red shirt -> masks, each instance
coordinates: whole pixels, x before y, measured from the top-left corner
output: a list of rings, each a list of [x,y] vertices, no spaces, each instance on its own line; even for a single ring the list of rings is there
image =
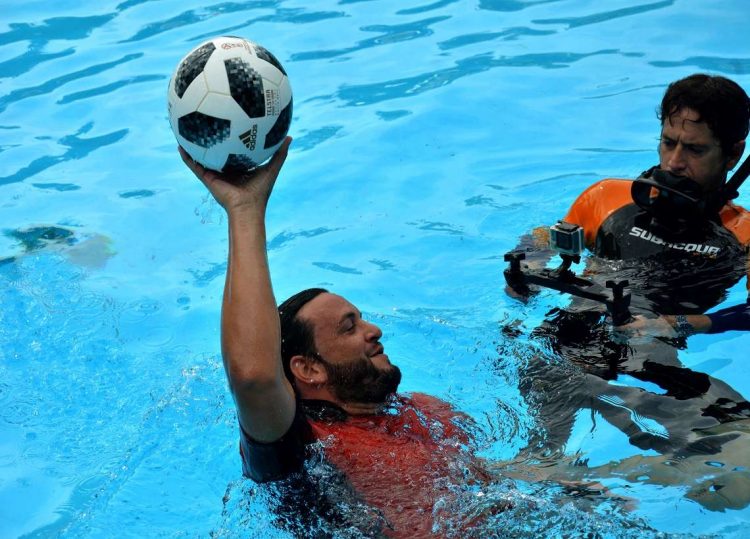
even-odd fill
[[[450,495],[448,486],[464,481],[464,469],[470,459],[460,459],[461,449],[469,442],[468,435],[454,422],[462,417],[446,403],[424,394],[414,394],[410,397],[400,396],[391,413],[369,416],[348,416],[342,421],[309,420],[314,437],[323,443],[326,456],[336,467],[345,472],[349,481],[364,501],[380,510],[392,529],[384,531],[389,537],[433,537],[433,512],[437,501]]]
[[[383,413],[375,415],[351,416],[332,404],[313,401],[298,403],[298,414],[289,431],[279,441],[269,444],[254,442],[241,430],[241,450],[245,475],[260,482],[281,479],[299,469],[304,458],[303,443],[320,443],[327,460],[345,475],[346,479],[361,500],[378,511],[386,522],[383,533],[390,537],[440,537],[439,531],[433,531],[434,520],[441,516],[439,509],[454,500],[450,488],[467,484],[467,474],[481,473],[464,449],[470,441],[468,435],[456,422],[466,418],[441,400],[422,394],[398,396]]]

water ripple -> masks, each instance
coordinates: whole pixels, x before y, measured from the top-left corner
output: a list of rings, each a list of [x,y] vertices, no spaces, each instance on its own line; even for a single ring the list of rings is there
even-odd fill
[[[119,194],[120,197],[125,199],[130,198],[146,198],[151,197],[156,195],[156,192],[151,190],[145,189],[140,189],[142,190],[137,190],[121,192]]]
[[[377,116],[386,121],[392,121],[412,114],[409,110],[395,110],[393,111],[376,111]]]
[[[130,129],[123,129],[96,137],[86,138],[78,136],[92,129],[92,123],[84,125],[75,135],[68,135],[58,140],[59,144],[68,148],[64,154],[56,156],[44,156],[36,159],[15,173],[8,176],[0,177],[0,185],[4,185],[22,181],[62,162],[84,158],[95,150],[119,142],[127,135]]]
[[[133,84],[163,80],[167,80],[167,75],[139,75],[87,90],[65,95],[57,101],[57,104],[67,104],[76,101],[111,93],[115,91]]]
[[[12,91],[4,96],[0,97],[0,113],[4,111],[10,104],[32,97],[49,94],[58,88],[70,82],[80,79],[97,75],[102,73],[115,67],[142,57],[144,53],[136,53],[126,55],[116,60],[92,66],[51,79],[38,86],[17,89]]]
[[[374,37],[359,41],[356,45],[340,49],[328,50],[319,50],[296,53],[289,58],[293,61],[303,61],[332,58],[349,54],[366,49],[378,46],[413,40],[432,35],[434,31],[429,26],[450,19],[450,17],[444,16],[411,22],[403,25],[375,25],[362,27],[361,31],[372,32],[380,32],[379,36]]]
[[[260,17],[255,22],[273,22],[299,24],[306,24],[331,19],[346,17],[346,13],[338,11],[309,11],[299,8],[293,9],[278,9],[276,14]]]
[[[590,147],[592,148],[574,148],[574,151],[588,152],[595,153],[632,153],[653,152],[653,149],[624,149],[602,148]]]
[[[294,145],[296,151],[302,151],[311,149],[321,143],[334,137],[343,129],[343,125],[332,125],[328,126],[324,126],[317,129],[307,131],[300,135],[299,134],[295,140]]]
[[[319,227],[314,229],[291,232],[284,231],[278,234],[268,242],[267,247],[268,251],[278,249],[286,244],[295,240],[298,238],[310,238],[341,230],[341,228],[335,228]]]
[[[346,13],[340,12],[311,12],[296,8],[294,9],[277,9],[274,14],[258,17],[253,19],[240,22],[231,26],[212,30],[209,32],[190,37],[190,41],[200,41],[212,38],[217,35],[230,35],[238,32],[243,33],[249,28],[260,23],[299,24],[306,24],[318,22],[329,19],[347,17]]]
[[[491,54],[482,54],[457,61],[455,66],[410,77],[364,85],[344,86],[336,93],[348,106],[361,106],[418,94],[445,86],[461,78],[499,67],[529,67],[533,66],[549,69],[569,67],[573,63],[592,56],[622,54],[619,50],[608,49],[587,53],[571,53],[561,52],[530,54],[515,56],[501,56],[496,58]]]
[[[186,270],[194,277],[193,285],[199,288],[207,286],[215,279],[225,275],[227,268],[227,262],[220,262],[222,263],[211,264],[207,270],[190,269]]]
[[[60,192],[79,190],[81,187],[75,184],[65,183],[36,183],[32,184],[35,188],[53,190]]]
[[[379,270],[389,270],[396,269],[396,265],[388,260],[376,259],[372,259],[367,261],[377,266]]]
[[[129,38],[123,40],[119,43],[129,43],[136,42],[148,39],[168,31],[196,24],[211,16],[209,13],[201,15],[192,10],[166,20],[148,24]]]
[[[329,262],[313,262],[312,264],[317,267],[327,270],[340,273],[349,274],[362,275],[362,272],[354,268],[347,267],[337,264]]]
[[[545,0],[533,1],[511,0],[480,0],[478,8],[480,9],[492,11],[506,12],[521,11],[521,10],[545,4],[560,2],[562,0]]]
[[[189,10],[170,18],[145,25],[131,37],[121,41],[120,43],[130,43],[140,41],[154,37],[169,31],[196,24],[220,15],[239,12],[249,9],[255,9],[274,8],[279,5],[279,1],[273,0],[255,1],[241,3],[227,2],[205,7],[199,10]],[[216,35],[215,31],[210,35]]]
[[[459,227],[455,227],[449,223],[441,222],[435,222],[423,220],[416,222],[412,222],[406,223],[422,230],[436,232],[443,232],[452,235],[461,235],[465,233]]]
[[[651,11],[671,6],[674,4],[674,0],[664,0],[664,1],[619,9],[580,17],[542,19],[531,21],[538,24],[566,24],[568,28],[572,28],[605,22],[624,17],[642,14]]]
[[[407,9],[403,9],[396,12],[397,15],[409,15],[423,13],[448,6],[457,2],[459,0],[440,0],[430,4],[426,5]]]
[[[116,13],[85,17],[58,17],[47,19],[41,24],[17,23],[10,23],[10,32],[0,33],[0,45],[24,41],[30,41],[37,44],[43,44],[53,40],[78,40],[88,37],[94,29],[103,26],[115,18]]]
[[[735,75],[742,75],[750,73],[750,58],[727,58],[700,56],[698,57],[690,57],[680,61],[653,61],[648,63],[655,67],[670,67],[695,66],[703,70],[720,72]]]
[[[116,11],[120,12],[124,11],[132,7],[148,3],[154,3],[159,0],[128,0],[116,6]]]
[[[54,60],[75,54],[75,49],[70,48],[54,53],[42,53],[35,47],[29,50],[25,53],[9,60],[0,63],[0,78],[12,78],[28,72],[33,68],[45,62]]]
[[[601,99],[608,98],[629,93],[651,90],[655,88],[665,88],[667,84],[653,84],[649,85],[645,85],[635,88],[631,88],[617,92],[613,92],[605,94],[601,94],[592,96],[584,96],[583,99]]]
[[[477,195],[464,200],[465,206],[485,206],[497,209],[502,209],[502,205],[498,204],[493,198],[482,195]]]
[[[448,50],[478,43],[500,39],[506,41],[513,41],[526,36],[542,36],[556,34],[555,30],[539,30],[523,27],[514,27],[498,32],[485,32],[468,34],[449,39],[438,43],[439,47],[444,50]]]

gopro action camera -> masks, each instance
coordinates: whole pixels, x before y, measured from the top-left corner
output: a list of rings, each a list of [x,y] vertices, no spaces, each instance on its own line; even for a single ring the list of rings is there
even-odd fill
[[[584,232],[582,227],[561,220],[554,225],[550,227],[550,247],[555,250],[563,254],[574,256],[580,255],[583,251],[584,247]]]

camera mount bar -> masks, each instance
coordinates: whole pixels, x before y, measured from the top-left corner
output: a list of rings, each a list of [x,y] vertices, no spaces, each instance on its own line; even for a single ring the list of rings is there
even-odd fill
[[[557,269],[548,269],[532,270],[528,268],[522,268],[521,263],[525,258],[525,253],[521,251],[512,251],[504,254],[504,260],[509,263],[509,267],[504,270],[504,276],[509,286],[517,292],[525,295],[529,295],[529,285],[536,285],[549,288],[580,297],[603,303],[610,314],[614,325],[621,325],[629,321],[632,317],[629,308],[631,297],[631,293],[625,293],[625,289],[629,284],[627,280],[607,280],[605,284],[606,288],[590,280],[578,276],[570,270],[571,264],[580,262],[580,255],[561,254],[562,263]]]

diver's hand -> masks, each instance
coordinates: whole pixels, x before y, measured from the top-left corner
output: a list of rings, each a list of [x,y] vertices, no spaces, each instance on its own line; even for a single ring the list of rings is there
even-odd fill
[[[509,285],[506,284],[505,288],[505,292],[507,296],[520,302],[525,304],[528,303],[530,294],[528,290],[524,293],[518,291]]]
[[[627,323],[613,328],[615,332],[627,340],[652,337],[659,337],[676,338],[678,335],[670,320],[663,316],[658,316],[654,318],[648,318],[642,315],[636,315]]]
[[[629,323],[614,327],[615,333],[627,339],[650,337],[665,337],[669,338],[684,337],[697,333],[704,333],[709,331],[711,327],[711,319],[705,315],[694,314],[682,316],[672,315],[662,315],[655,318],[647,318],[641,315],[635,316]],[[683,319],[683,323],[678,323],[679,319]]]
[[[248,172],[236,174],[226,174],[211,170],[204,167],[192,159],[182,148],[178,148],[181,156],[186,165],[207,188],[219,204],[229,213],[245,208],[265,212],[267,202],[279,173],[288,153],[291,137],[287,137],[269,162]]]

